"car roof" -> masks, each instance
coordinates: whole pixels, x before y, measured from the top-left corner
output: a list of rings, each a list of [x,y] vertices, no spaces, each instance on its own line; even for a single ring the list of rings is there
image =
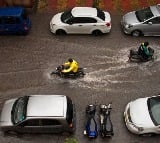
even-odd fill
[[[5,8],[0,8],[0,16],[20,16],[23,10],[23,8],[21,7],[7,7]]]
[[[45,117],[43,116],[48,117],[64,117],[66,116],[67,104],[67,100],[66,96],[62,95],[33,95],[29,96],[29,98],[27,107],[27,111],[26,116],[29,117]]]
[[[93,17],[97,16],[97,9],[96,8],[88,7],[74,7],[71,12],[74,17],[79,17],[83,16],[84,17],[89,17],[87,16]]]
[[[155,16],[159,16],[160,14],[160,5],[153,5],[155,6],[150,6],[150,8],[152,12],[154,15]]]

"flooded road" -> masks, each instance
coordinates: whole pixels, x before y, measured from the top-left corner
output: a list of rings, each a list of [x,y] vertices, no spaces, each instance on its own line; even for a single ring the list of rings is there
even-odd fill
[[[33,94],[63,94],[72,98],[76,106],[77,115],[77,128],[74,136],[78,139],[79,143],[86,143],[90,142],[99,143],[107,142],[120,143],[156,143],[160,138],[159,136],[143,138],[132,134],[125,128],[123,117],[123,112],[125,107],[128,102],[137,98],[160,94],[160,80],[159,76],[160,70],[160,42],[158,37],[139,37],[137,38],[125,35],[121,31],[120,22],[121,16],[117,15],[112,15],[112,29],[111,33],[99,37],[95,37],[91,35],[76,35],[56,36],[51,34],[49,30],[49,22],[52,16],[52,13],[40,13],[31,15],[33,26],[28,36],[0,36],[0,110],[2,106],[5,100],[16,97]],[[113,107],[111,115],[112,123],[113,121],[115,136],[111,139],[103,139],[100,137],[94,140],[90,140],[83,135],[84,124],[85,120],[85,108],[89,103],[106,104],[112,101]],[[16,143],[64,143],[66,135],[45,134],[39,135],[26,134],[18,136],[4,136],[2,132],[0,132],[0,142],[5,143],[9,142]],[[79,62],[79,66],[85,68],[86,75],[82,78],[74,80],[68,79],[62,79],[56,76],[50,76],[50,73],[59,65],[66,61],[70,56]],[[146,40],[150,42],[151,47],[155,48],[155,60],[144,63],[132,63],[128,62],[128,55],[130,50],[137,47]],[[98,108],[97,111],[97,122],[99,121],[98,114]]]

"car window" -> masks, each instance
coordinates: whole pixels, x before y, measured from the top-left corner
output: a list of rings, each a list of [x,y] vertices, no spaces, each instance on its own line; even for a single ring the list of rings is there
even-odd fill
[[[30,119],[25,121],[20,125],[25,126],[39,126],[39,119]]]
[[[53,125],[51,126],[56,125],[61,125],[61,124],[58,120],[52,119],[41,119],[40,121],[40,125],[42,126],[46,126]]]
[[[152,120],[155,125],[160,125],[160,97],[158,96],[159,97],[155,97],[149,98],[147,102],[150,115]]]
[[[20,125],[23,126],[48,126],[61,125],[61,124],[58,120],[52,119],[30,119],[28,120],[27,120]]]
[[[153,23],[151,24],[160,24],[160,17],[155,17],[157,18],[154,18],[148,21],[151,22]]]
[[[151,18],[152,16],[153,18],[153,14],[149,6],[148,8],[142,9],[135,12],[137,19],[141,22],[147,21],[146,20]]]
[[[73,18],[66,23],[72,24],[85,23],[95,23],[98,21],[96,19],[87,17],[77,17]]]
[[[15,18],[13,17],[4,17],[4,23],[7,24],[15,24]]]

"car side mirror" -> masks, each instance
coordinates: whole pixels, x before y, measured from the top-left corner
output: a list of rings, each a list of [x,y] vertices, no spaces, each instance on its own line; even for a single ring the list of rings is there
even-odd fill
[[[152,25],[152,22],[148,22],[149,25]]]

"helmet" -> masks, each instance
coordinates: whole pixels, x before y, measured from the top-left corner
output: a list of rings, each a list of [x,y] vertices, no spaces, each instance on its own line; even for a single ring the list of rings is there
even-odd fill
[[[72,63],[74,61],[72,60],[74,59],[70,58],[67,60]]]
[[[146,41],[145,43],[144,41],[144,46],[148,46],[149,44],[150,43]]]

